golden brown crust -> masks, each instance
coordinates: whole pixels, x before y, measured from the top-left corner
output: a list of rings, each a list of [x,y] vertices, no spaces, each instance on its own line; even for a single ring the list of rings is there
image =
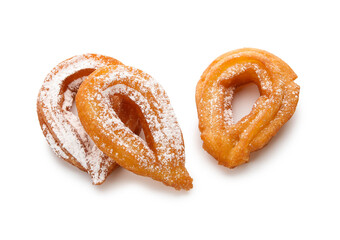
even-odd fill
[[[249,48],[245,48],[226,53],[214,60],[204,72],[196,88],[196,102],[198,114],[200,131],[204,149],[219,161],[219,163],[230,168],[240,165],[249,161],[250,152],[258,150],[264,147],[269,141],[291,117],[295,111],[299,96],[299,87],[294,81],[297,77],[293,70],[283,61],[272,54],[262,50]],[[232,116],[231,101],[236,87],[251,82],[255,83],[260,91],[260,96],[254,105],[251,112],[237,123],[233,123]]]
[[[86,131],[92,138],[97,146],[110,157],[115,158],[117,163],[121,166],[139,175],[150,177],[178,190],[181,189],[189,190],[192,186],[192,180],[185,167],[184,144],[182,134],[166,93],[157,82],[153,80],[150,76],[135,68],[120,65],[101,68],[92,73],[82,84],[76,96],[76,102],[80,120]],[[110,99],[115,96],[121,96],[135,106],[145,135],[146,142],[127,128],[123,125],[109,104]]]

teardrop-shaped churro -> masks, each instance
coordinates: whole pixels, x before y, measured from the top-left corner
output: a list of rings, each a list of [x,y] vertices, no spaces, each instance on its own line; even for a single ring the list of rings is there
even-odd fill
[[[79,90],[76,97],[76,103],[80,120],[86,131],[91,137],[100,150],[112,158],[114,158],[119,165],[139,175],[150,177],[178,190],[181,189],[189,190],[192,186],[192,179],[189,175],[185,167],[185,158],[183,137],[179,126],[167,95],[161,86],[150,76],[137,69],[121,65],[117,65],[99,69],[94,72],[84,81]],[[145,136],[146,141],[135,134],[121,122],[116,113],[112,108],[110,104],[110,99],[113,96],[118,96],[123,98],[133,104],[139,117]]]
[[[57,155],[61,158],[82,170],[88,172],[91,176],[94,184],[101,184],[117,165],[114,161],[101,152],[94,144],[91,144],[91,140],[83,128],[77,116],[73,114],[71,110],[74,99],[80,85],[86,77],[96,69],[102,67],[112,65],[119,65],[123,64],[114,58],[93,54],[84,54],[67,59],[56,66],[47,76],[39,93],[37,104],[37,110],[39,121],[44,134],[49,144]],[[116,97],[111,99],[119,116],[131,129],[137,133],[141,130],[137,115],[122,98]]]
[[[198,112],[199,124],[204,149],[219,161],[219,163],[230,168],[240,165],[249,161],[250,153],[264,147],[269,141],[292,116],[294,114],[299,98],[299,87],[294,81],[297,77],[293,70],[283,61],[272,54],[262,50],[256,49],[246,48],[229,52],[219,57],[206,69],[196,87],[196,103]],[[237,123],[233,123],[231,102],[236,88],[242,85],[251,82],[255,83],[258,87],[260,92],[260,96],[254,105],[251,112]]]

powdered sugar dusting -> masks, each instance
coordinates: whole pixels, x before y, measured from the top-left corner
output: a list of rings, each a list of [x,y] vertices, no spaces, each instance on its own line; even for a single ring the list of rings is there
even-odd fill
[[[204,148],[217,159],[219,163],[232,168],[244,163],[248,161],[250,152],[260,149],[273,137],[283,124],[288,121],[294,112],[298,99],[298,94],[299,86],[293,82],[296,76],[286,63],[271,54],[264,51],[253,49],[242,49],[227,53],[216,59],[207,69],[202,76],[196,88],[196,97],[199,116],[199,126],[201,133],[201,137],[204,143]],[[256,101],[250,113],[236,123],[231,123],[232,108],[231,103],[235,88],[253,81],[258,87],[260,92],[260,96]]]
[[[182,151],[184,155],[184,151],[181,136],[181,132],[175,117],[173,109],[167,104],[162,104],[160,101],[154,105],[159,111],[162,107],[159,118],[156,117],[153,110],[148,101],[142,94],[131,88],[121,84],[118,84],[105,90],[106,98],[108,95],[121,94],[127,95],[132,100],[139,106],[152,133],[153,138],[156,145],[156,151],[163,154],[157,158],[164,166],[174,159],[175,159],[175,153],[170,149],[174,148],[178,151]]]
[[[98,59],[94,59],[91,55],[80,55],[65,61],[52,70],[51,72],[46,78],[40,93],[38,101],[42,103],[42,108],[47,122],[51,129],[59,140],[63,148],[70,154],[91,174],[94,183],[99,183],[105,180],[105,172],[107,168],[102,162],[107,158],[103,154],[96,146],[90,146],[90,139],[89,137],[83,128],[77,116],[76,116],[70,111],[77,91],[80,85],[83,81],[85,77],[80,78],[75,80],[68,85],[66,91],[62,93],[66,78],[84,69],[95,69],[106,66],[106,63]],[[62,149],[58,149],[59,155],[64,158],[68,158],[67,154],[62,151]],[[50,145],[53,149],[56,149],[55,144],[51,141],[51,137],[47,137]]]
[[[95,76],[95,80],[105,84],[94,91],[96,93],[87,95],[89,102],[93,103],[93,108],[100,109],[99,114],[97,111],[96,122],[100,122],[103,126],[102,130],[103,134],[110,136],[114,142],[136,157],[138,166],[150,172],[159,171],[161,166],[163,171],[171,166],[177,166],[184,163],[184,144],[181,131],[175,116],[174,111],[166,94],[162,87],[152,78],[148,75],[142,73],[138,70],[130,67],[122,66],[118,66],[111,70],[106,74]],[[122,123],[114,111],[110,106],[110,96],[117,94],[127,96],[139,107],[145,119],[153,138],[153,146],[149,147],[145,141],[136,135]],[[134,88],[138,87],[138,91]]]
[[[233,119],[232,104],[232,103],[234,92],[235,87],[231,87],[226,90],[224,94],[225,98],[224,96],[224,120],[227,125],[232,125],[234,121]]]
[[[45,124],[43,124],[42,127],[43,132],[45,133],[46,139],[48,143],[51,147],[55,154],[63,158],[68,159],[68,157],[58,145],[49,131]]]

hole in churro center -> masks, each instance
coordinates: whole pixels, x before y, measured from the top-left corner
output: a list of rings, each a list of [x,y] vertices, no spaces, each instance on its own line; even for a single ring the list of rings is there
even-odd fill
[[[64,83],[63,101],[61,106],[64,111],[64,115],[68,122],[75,130],[74,134],[78,136],[81,141],[86,152],[87,152],[93,149],[94,143],[90,137],[86,133],[79,119],[76,104],[75,98],[79,88],[81,84],[87,76],[87,75],[84,76],[78,72],[77,74],[72,75],[65,80]],[[87,74],[84,71],[80,73]],[[78,76],[79,78],[75,77]]]
[[[82,131],[83,133],[84,131],[79,119],[78,114],[77,108],[76,105],[75,96],[73,99],[72,106],[70,108],[70,112],[75,116],[73,124],[73,126],[77,127],[78,132]],[[95,144],[91,138],[90,137],[84,138],[84,137],[82,138],[87,141],[84,142],[86,142],[88,149],[93,149],[93,147]]]
[[[232,102],[233,120],[234,124],[241,120],[242,118],[250,113],[254,104],[256,101],[260,96],[260,94],[257,85],[253,83],[249,83],[240,86],[236,88]]]
[[[78,113],[76,105],[76,103],[77,102],[73,101],[70,111],[76,116],[78,117]]]
[[[146,141],[145,134],[143,128],[142,128],[140,133],[139,136],[139,137],[145,141]]]
[[[140,135],[141,129],[139,117],[138,110],[137,106],[127,97],[122,95],[116,94],[118,95],[113,95],[108,98],[110,98],[111,106],[116,113],[119,119],[123,122],[126,127],[130,128],[137,136]]]
[[[119,94],[110,96],[111,104],[113,108],[116,112],[121,121],[129,128],[148,145],[152,151],[155,151],[154,142],[153,137],[150,130],[145,118],[139,106],[127,96]]]

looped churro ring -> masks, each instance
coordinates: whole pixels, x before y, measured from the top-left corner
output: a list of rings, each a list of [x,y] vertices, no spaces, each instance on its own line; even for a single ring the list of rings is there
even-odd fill
[[[198,113],[200,131],[204,149],[219,161],[220,164],[232,168],[242,164],[248,162],[250,153],[264,147],[269,141],[278,131],[291,117],[295,111],[299,96],[299,87],[294,81],[297,77],[291,68],[279,58],[265,51],[256,49],[240,49],[225,54],[216,59],[205,71],[197,85],[196,92],[196,101]],[[260,92],[260,96],[255,103],[250,113],[235,124],[233,123],[231,102],[233,97],[234,90],[239,86],[250,82],[255,83],[258,87]]]
[[[77,116],[72,113],[71,110],[74,99],[80,85],[86,77],[96,69],[104,66],[122,64],[117,60],[109,57],[93,54],[87,54],[76,56],[66,60],[57,65],[47,76],[38,96],[37,107],[38,116],[42,130],[49,144],[58,156],[82,170],[88,172],[91,176],[94,184],[100,184],[105,180],[107,176],[117,165],[114,161],[101,152],[91,141],[91,140],[84,130]],[[119,97],[111,99],[118,114],[130,128],[139,133],[140,127],[136,113]]]
[[[150,177],[167,185],[179,189],[188,189],[192,188],[192,180],[185,167],[185,158],[183,137],[179,126],[167,95],[160,85],[148,75],[137,69],[121,65],[117,65],[98,69],[89,76],[80,87],[76,97],[76,103],[80,120],[86,131],[101,150],[116,161],[121,166],[139,175]],[[133,103],[138,114],[145,136],[145,141],[134,133],[124,125],[110,106],[109,101],[112,96],[119,96]]]

